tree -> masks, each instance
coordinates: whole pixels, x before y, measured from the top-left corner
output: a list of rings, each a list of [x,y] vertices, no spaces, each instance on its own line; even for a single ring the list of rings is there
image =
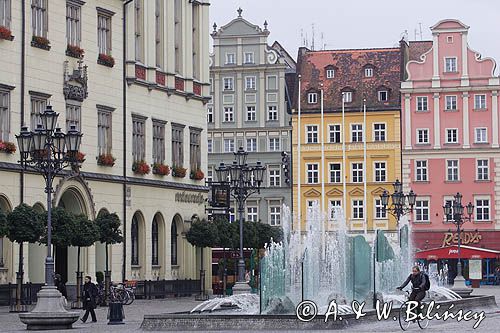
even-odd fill
[[[0,212],[0,238],[3,237],[7,236],[7,231],[8,233],[7,226],[7,219],[5,215],[1,210]]]
[[[53,245],[59,247],[63,248],[71,246],[72,244],[75,220],[75,216],[64,209],[60,207],[56,207],[51,210],[52,243]],[[45,212],[40,215],[47,229],[48,219],[48,214],[46,210]],[[42,239],[42,243],[47,244],[47,236],[46,233]]]
[[[99,232],[99,236],[98,240],[105,245],[106,272],[108,272],[108,245],[117,244],[123,242],[123,238],[121,228],[120,230],[121,223],[120,219],[116,213],[103,212],[96,218],[95,222],[98,227]]]

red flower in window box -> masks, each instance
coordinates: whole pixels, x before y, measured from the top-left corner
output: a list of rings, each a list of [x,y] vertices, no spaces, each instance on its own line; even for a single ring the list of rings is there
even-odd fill
[[[98,156],[97,160],[97,164],[103,166],[107,166],[111,167],[114,166],[116,159],[110,154],[102,154]]]
[[[76,162],[81,163],[83,163],[85,160],[85,154],[81,152],[77,152],[75,156],[75,158]]]
[[[172,176],[175,177],[180,178],[184,178],[186,175],[187,169],[179,166],[174,166],[172,169]]]
[[[159,175],[162,176],[166,176],[170,174],[170,167],[166,165],[158,163],[154,163],[156,164],[153,164],[153,174]]]
[[[5,141],[0,141],[0,151],[7,153],[12,154],[16,151],[16,147],[14,143]]]
[[[114,67],[115,63],[115,62],[114,58],[110,55],[100,53],[98,57],[97,63],[108,67]]]
[[[9,40],[13,40],[13,36],[12,35],[11,30],[6,27],[2,26],[0,26],[0,39]]]
[[[198,169],[195,171],[191,171],[190,178],[196,180],[203,180],[204,178],[204,173],[200,170],[202,169]]]
[[[47,38],[39,36],[34,36],[32,37],[31,46],[46,50],[50,50],[51,46],[50,47],[50,42]]]
[[[67,45],[66,54],[68,56],[70,56],[76,58],[83,58],[85,51],[81,48],[75,45]]]
[[[143,175],[149,174],[151,170],[149,165],[144,161],[136,161],[138,162],[134,162],[132,166],[132,169],[136,174]]]

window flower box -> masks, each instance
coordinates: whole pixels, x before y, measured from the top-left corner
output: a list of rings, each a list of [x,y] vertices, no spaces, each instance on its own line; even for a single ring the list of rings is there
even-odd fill
[[[190,178],[196,180],[203,180],[205,176],[204,177],[204,173],[200,170],[202,169],[198,169],[196,170],[192,170],[190,174]]]
[[[145,175],[149,174],[151,170],[149,165],[144,161],[138,161],[133,163],[132,168],[133,172],[140,175]]]
[[[31,46],[45,50],[49,51],[51,49],[50,42],[47,38],[38,36],[34,36],[32,37]]]
[[[5,141],[0,141],[0,151],[3,152],[10,154],[12,154],[16,152],[16,147],[14,143]]]
[[[9,28],[2,26],[0,26],[0,39],[2,39],[11,41],[14,39],[14,35],[13,37],[11,31]]]
[[[153,173],[154,174],[162,176],[168,176],[170,173],[170,167],[166,165],[158,163],[156,163],[152,165]]]
[[[172,169],[172,176],[175,177],[180,178],[184,178],[186,175],[187,169],[179,166],[174,166]]]
[[[75,45],[67,45],[66,54],[68,56],[81,59],[82,58],[83,58],[85,51],[81,48]]]
[[[101,166],[104,166],[113,167],[115,163],[116,159],[110,154],[102,154],[97,157],[97,164]]]
[[[81,152],[77,152],[74,156],[69,156],[71,157],[78,163],[80,164],[84,162],[85,160],[85,156],[86,156],[85,154]]]
[[[100,53],[98,57],[97,63],[111,68],[114,67],[115,63],[115,62],[114,58],[110,55]]]

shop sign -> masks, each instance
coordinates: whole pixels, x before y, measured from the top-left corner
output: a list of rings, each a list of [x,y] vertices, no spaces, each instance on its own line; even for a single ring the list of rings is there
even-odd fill
[[[195,194],[193,193],[179,192],[175,194],[175,200],[176,202],[189,203],[195,203],[199,205],[204,204],[205,200],[204,196],[200,193]]]
[[[469,260],[469,279],[474,280],[481,280],[482,278],[482,261],[480,260]]]
[[[478,232],[461,232],[461,245],[477,244],[481,241],[482,237],[482,235]],[[444,233],[443,241],[441,247],[444,247],[458,244],[458,235],[457,233],[447,232],[448,233]]]

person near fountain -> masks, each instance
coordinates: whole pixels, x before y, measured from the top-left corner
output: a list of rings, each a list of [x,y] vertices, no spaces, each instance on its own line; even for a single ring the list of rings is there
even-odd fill
[[[425,297],[426,291],[430,289],[430,280],[428,275],[420,270],[419,266],[413,266],[412,272],[408,277],[404,283],[396,289],[401,290],[407,286],[410,281],[412,284],[412,291],[409,297],[409,301],[418,301],[417,315],[421,313],[421,302]]]
[[[92,318],[92,322],[97,322],[96,315],[94,310],[96,307],[96,299],[98,295],[98,290],[95,284],[91,282],[91,276],[85,276],[85,282],[83,288],[83,307],[86,311],[84,315],[81,320],[84,324],[88,318],[89,314],[90,314]]]

